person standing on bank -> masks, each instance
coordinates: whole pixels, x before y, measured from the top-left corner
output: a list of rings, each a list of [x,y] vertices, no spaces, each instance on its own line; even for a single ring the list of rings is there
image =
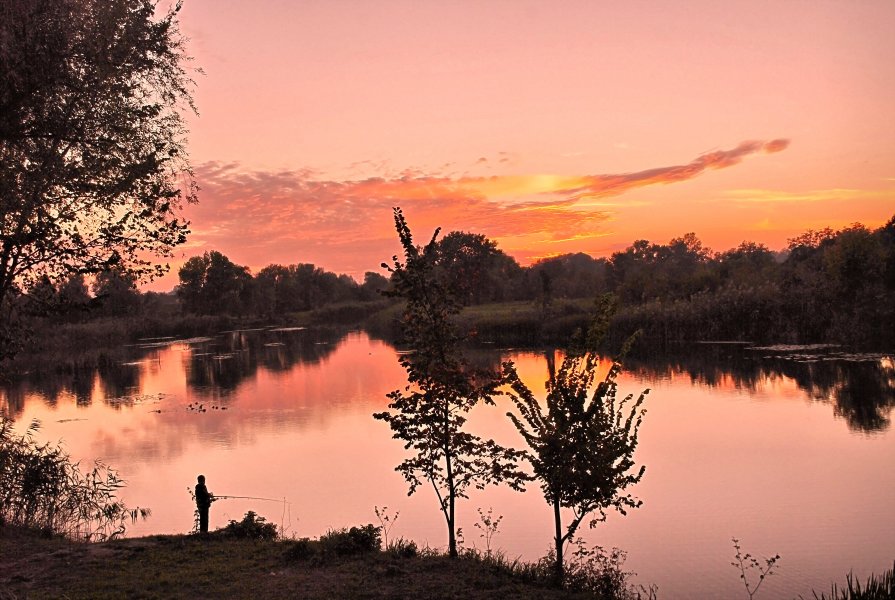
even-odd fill
[[[195,487],[195,498],[199,515],[199,533],[208,533],[209,509],[214,497],[207,489],[204,475],[198,475],[197,480],[197,484]]]

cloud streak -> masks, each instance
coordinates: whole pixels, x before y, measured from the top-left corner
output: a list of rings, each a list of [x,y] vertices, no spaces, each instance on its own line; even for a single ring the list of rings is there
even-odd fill
[[[201,189],[201,203],[188,209],[193,226],[192,246],[220,250],[238,262],[256,267],[272,263],[313,262],[334,270],[358,274],[396,252],[391,220],[391,208],[401,205],[414,228],[427,234],[436,227],[479,232],[498,240],[529,238],[549,242],[589,238],[606,232],[600,230],[611,213],[587,205],[587,201],[615,196],[641,187],[687,181],[706,172],[735,166],[751,154],[780,152],[788,146],[788,139],[766,141],[746,141],[731,149],[705,153],[686,164],[647,169],[629,173],[574,176],[538,175],[501,175],[485,177],[448,177],[411,173],[395,178],[370,178],[353,181],[324,180],[307,170],[270,171],[245,171],[236,163],[210,162],[197,166],[196,173]]]

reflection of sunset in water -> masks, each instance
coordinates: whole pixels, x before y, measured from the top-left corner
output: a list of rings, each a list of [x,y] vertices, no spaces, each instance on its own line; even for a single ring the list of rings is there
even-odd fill
[[[118,468],[129,482],[123,496],[129,504],[151,507],[152,518],[133,527],[130,534],[187,532],[191,527],[193,507],[187,490],[203,472],[213,493],[279,499],[275,501],[222,500],[211,507],[212,529],[253,509],[297,536],[317,536],[332,528],[375,522],[374,505],[401,513],[392,533],[440,548],[446,541],[444,525],[429,488],[407,498],[405,483],[393,469],[405,454],[400,443],[371,414],[387,406],[386,393],[405,384],[394,347],[356,332],[340,338],[299,331],[232,334],[213,340],[135,350],[134,365],[86,377],[25,383],[0,392],[0,409],[16,418],[19,430],[34,417],[42,421],[41,439],[62,440],[73,456],[87,463],[98,457]],[[855,382],[810,385],[784,369],[764,372],[751,362],[737,372],[731,364],[702,371],[675,366],[654,369],[639,363],[619,377],[620,397],[650,388],[636,459],[648,467],[643,482],[632,490],[645,504],[625,517],[614,515],[584,536],[593,543],[627,550],[626,568],[640,573],[639,582],[658,584],[661,598],[724,597],[739,593],[737,575],[728,564],[732,554],[731,537],[738,536],[749,553],[782,556],[780,572],[765,585],[767,597],[796,597],[823,588],[852,569],[859,578],[888,568],[895,553],[895,476],[891,468],[895,445],[891,427],[864,431],[849,419],[857,409],[830,405],[832,395],[817,390],[855,388]],[[535,483],[525,495],[493,487],[459,503],[459,519],[468,546],[479,544],[476,507],[505,516],[493,542],[511,558],[535,559],[546,551],[551,539],[552,515]],[[513,407],[505,397],[494,407],[477,407],[469,423],[472,431],[518,447],[523,443],[504,414]],[[548,370],[543,352],[509,352],[526,384],[542,397]],[[476,360],[497,364],[498,354],[475,351]],[[891,361],[882,360],[880,378],[891,377]],[[874,410],[887,417],[892,405],[884,402]]]

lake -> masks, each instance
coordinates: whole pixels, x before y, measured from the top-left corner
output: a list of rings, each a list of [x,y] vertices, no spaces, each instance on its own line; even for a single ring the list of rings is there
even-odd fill
[[[650,389],[636,460],[647,467],[643,481],[632,490],[644,506],[582,532],[589,543],[627,551],[626,570],[637,572],[634,582],[657,585],[660,599],[745,597],[733,560],[732,536],[740,539],[744,550],[758,556],[782,555],[778,570],[758,592],[757,598],[793,598],[827,590],[852,570],[860,578],[892,567],[895,551],[895,436],[890,425],[895,398],[895,361],[891,355],[851,354],[832,347],[757,348],[721,343],[686,346],[668,356],[629,360],[619,380],[620,395]],[[130,506],[151,507],[152,517],[129,528],[129,535],[188,532],[194,523],[190,490],[201,472],[213,494],[260,498],[219,500],[211,508],[212,529],[253,509],[292,536],[316,537],[330,529],[377,522],[373,507],[400,514],[389,534],[443,549],[446,544],[445,526],[432,489],[422,488],[409,498],[404,480],[393,470],[405,453],[386,425],[370,415],[387,407],[386,393],[406,384],[395,347],[358,331],[343,333],[290,328],[233,332],[188,340],[150,340],[129,349],[133,357],[112,370],[26,380],[0,389],[0,411],[14,419],[20,432],[34,419],[41,420],[40,439],[61,442],[83,465],[99,458],[118,469],[129,483],[122,496]],[[500,487],[471,492],[457,513],[467,547],[484,548],[477,509],[504,516],[490,546],[531,561],[545,554],[552,540],[552,513],[535,484],[523,495]],[[470,350],[473,361],[495,365],[504,358],[515,361],[522,378],[533,390],[542,390],[547,376],[545,351],[485,348]],[[472,431],[521,448],[523,443],[505,415],[513,406],[505,397],[494,407],[478,406],[470,421]]]

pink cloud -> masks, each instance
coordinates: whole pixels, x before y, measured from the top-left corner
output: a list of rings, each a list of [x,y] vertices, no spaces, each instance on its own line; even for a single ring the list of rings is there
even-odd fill
[[[402,206],[412,226],[427,235],[435,228],[483,233],[496,240],[535,235],[544,240],[562,240],[591,235],[600,231],[609,214],[580,204],[583,199],[615,196],[639,187],[687,181],[709,170],[721,169],[736,165],[750,154],[785,150],[789,140],[746,141],[731,149],[705,153],[687,164],[649,169],[630,173],[575,176],[527,175],[453,178],[406,171],[393,178],[370,178],[353,181],[320,180],[310,170],[262,171],[243,171],[237,163],[206,162],[195,170],[201,188],[199,205],[188,208],[193,230],[191,247],[220,250],[234,261],[257,269],[271,263],[313,262],[332,270],[359,275],[393,254],[397,249],[391,218],[391,207]]]

